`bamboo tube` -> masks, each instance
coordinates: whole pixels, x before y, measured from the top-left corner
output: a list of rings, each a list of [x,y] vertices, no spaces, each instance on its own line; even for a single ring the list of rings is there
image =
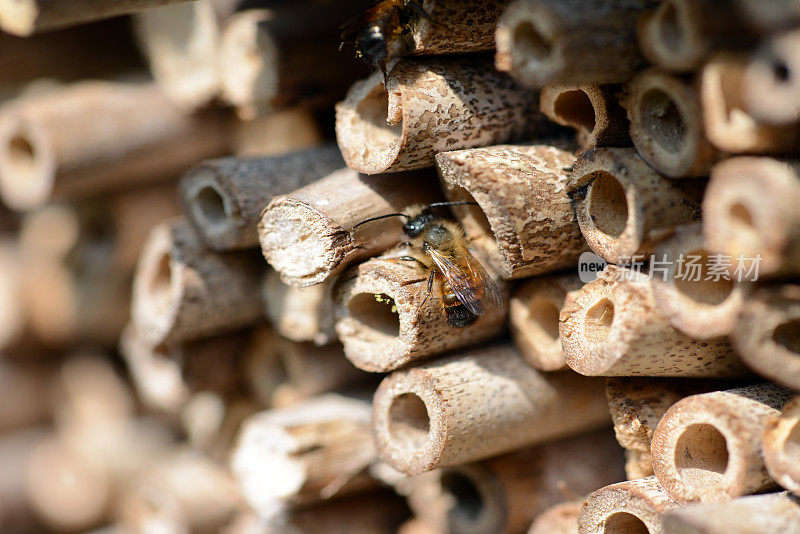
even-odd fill
[[[652,434],[664,413],[676,402],[687,396],[717,389],[722,385],[716,381],[696,380],[684,380],[645,378],[610,378],[606,380],[606,394],[617,440],[622,447],[626,449],[626,472],[629,480],[653,475],[650,453]]]
[[[4,357],[0,357],[0,435],[43,423],[51,417],[53,406],[52,397],[49,393],[53,382],[53,370],[46,364],[33,363],[28,360],[16,362]]]
[[[26,315],[23,292],[20,287],[23,276],[23,263],[18,245],[10,239],[0,239],[0,351],[4,351],[18,343],[24,338],[26,329],[29,325],[29,321]]]
[[[584,150],[605,146],[618,147],[632,145],[628,134],[629,124],[624,109],[618,104],[617,95],[622,88],[618,85],[601,85],[594,83],[558,83],[545,86],[540,92],[540,109],[549,119],[557,123],[575,129],[579,143]]]
[[[154,84],[87,81],[11,101],[0,110],[0,193],[7,204],[16,209],[25,209],[41,205],[53,198],[84,196],[132,185],[170,178],[197,160],[222,154],[227,150],[226,136],[219,135],[220,123],[216,115],[190,116],[181,114]]]
[[[477,253],[497,272],[504,278],[520,278],[540,274],[574,265],[586,246],[574,217],[574,213],[566,189],[569,176],[566,170],[572,166],[575,160],[573,154],[558,147],[538,143],[532,146],[512,146],[506,145],[440,153],[435,158],[445,193],[449,200],[477,202],[479,206],[455,206],[453,209]]]
[[[551,83],[619,83],[625,81],[643,62],[638,50],[635,33],[635,20],[648,6],[648,2],[640,0],[587,1],[531,0],[518,0],[508,7],[501,17],[496,32],[496,68],[509,73],[524,86],[539,88]]]
[[[731,334],[734,346],[746,365],[762,376],[796,390],[800,390],[800,321],[800,286],[791,284],[759,287],[744,303],[736,325]]]
[[[578,534],[578,516],[583,503],[583,499],[570,501],[564,502],[551,507],[537,515],[526,534]]]
[[[414,517],[404,522],[397,530],[397,534],[443,534],[442,532],[418,518]]]
[[[544,444],[476,463],[442,468],[421,479],[421,483],[414,485],[408,499],[410,507],[416,515],[441,532],[466,533],[511,533],[524,532],[536,516],[546,509],[567,499],[587,494],[597,488],[623,479],[623,456],[610,431],[603,431]]]
[[[269,270],[264,277],[262,285],[262,295],[266,315],[270,323],[281,336],[297,342],[312,342],[317,345],[325,345],[335,340],[332,290],[335,280],[331,279],[315,286],[297,287],[284,284],[275,270]]]
[[[652,289],[652,278],[640,272],[610,265],[595,280],[583,286],[581,290],[569,294],[560,315],[560,333],[563,353],[568,365],[579,373],[591,376],[674,376],[717,377],[741,376],[746,373],[741,361],[732,351],[728,342],[720,339],[704,341],[694,340],[675,330],[657,311]]]
[[[335,497],[375,488],[376,483],[364,471],[376,458],[369,427],[370,403],[356,398],[328,394],[285,409],[261,412],[249,418],[244,422],[231,457],[231,467],[247,503],[262,516],[268,517],[295,506],[322,502]]]
[[[651,448],[653,470],[664,490],[674,500],[681,503],[722,501],[772,488],[775,484],[766,469],[761,453],[761,439],[767,419],[778,414],[780,409],[790,398],[789,391],[769,383],[724,391],[720,391],[690,396],[674,404],[664,415],[653,433]]]
[[[323,346],[316,346],[310,343],[297,343],[279,337],[269,328],[264,327],[255,329],[243,359],[244,378],[252,394],[263,407],[282,407],[322,393],[340,390],[361,384],[371,376],[352,366],[346,358],[340,344],[334,343]]]
[[[746,112],[743,94],[746,60],[743,56],[718,54],[714,56],[704,65],[700,75],[699,89],[705,132],[709,141],[720,150],[735,153],[781,154],[798,152],[798,127],[794,124],[775,126],[758,122]]]
[[[26,37],[36,33],[64,27],[82,24],[93,21],[136,12],[161,6],[183,2],[187,0],[92,0],[79,4],[66,0],[3,0],[0,4],[0,29],[15,35]]]
[[[603,399],[602,384],[570,373],[541,374],[528,366],[507,343],[472,350],[413,368],[394,372],[382,382],[373,399],[373,429],[379,456],[392,467],[408,474],[416,474],[436,468],[478,460],[525,446],[575,434],[607,425],[609,415]]]
[[[662,534],[661,519],[664,514],[678,507],[660,487],[655,477],[647,477],[613,484],[599,489],[590,495],[584,503],[578,518],[578,533],[585,534],[625,533],[633,532],[638,533]]]
[[[638,73],[625,87],[626,92],[620,103],[626,110],[630,124],[630,135],[636,148],[644,160],[659,172],[673,178],[704,176],[719,155],[718,151],[709,143],[705,136],[700,100],[694,85],[681,78],[651,69]]]
[[[239,120],[234,122],[231,134],[232,138],[233,152],[237,157],[263,157],[280,155],[317,146],[323,143],[323,135],[320,127],[310,109],[304,106],[296,106],[287,109],[259,115],[249,120]]]
[[[54,437],[37,445],[31,454],[26,474],[24,490],[36,516],[51,529],[58,531],[83,531],[98,525],[108,517],[112,483],[108,474],[59,440]]]
[[[134,279],[132,303],[132,319],[140,334],[155,344],[195,339],[237,329],[257,322],[261,314],[260,294],[252,289],[257,287],[264,267],[250,251],[215,253],[204,248],[197,236],[184,218],[175,218],[154,227],[144,248]]]
[[[274,198],[264,211],[258,224],[259,239],[264,256],[286,284],[302,287],[321,283],[342,271],[348,264],[377,254],[404,239],[400,220],[388,219],[371,222],[354,229],[355,225],[370,218],[402,210],[413,204],[428,204],[441,198],[428,173],[402,175],[403,187],[396,187],[395,182],[401,178],[397,175],[378,176],[374,177],[362,175],[345,167],[318,181],[289,194]],[[329,202],[334,196],[338,202]]]
[[[203,452],[211,459],[217,462],[226,462],[241,425],[247,418],[258,411],[258,407],[248,399],[239,397],[234,399],[230,393],[226,399],[219,393],[207,390],[192,394],[180,413],[181,426],[186,434],[188,444],[194,449]]]
[[[487,58],[463,58],[432,59],[424,62],[408,60],[399,62],[389,71],[385,84],[381,73],[377,72],[353,85],[344,100],[336,105],[336,124],[337,140],[347,165],[357,171],[369,174],[400,171],[433,166],[435,154],[441,151],[483,146],[518,140],[532,136],[541,137],[553,129],[538,110],[538,95],[520,88],[506,76],[493,70]]]
[[[122,529],[133,532],[189,532],[206,533],[217,532],[230,520],[241,503],[235,483],[225,469],[195,451],[179,448],[167,455],[133,483],[121,497],[118,515]]]
[[[651,169],[633,149],[618,148],[614,149],[597,149],[586,152],[577,159],[567,187],[573,200],[576,217],[582,233],[591,250],[610,263],[623,263],[637,256],[648,256],[653,252],[657,243],[670,235],[675,226],[699,218],[704,183],[697,180],[677,182],[670,180]]]
[[[779,275],[800,273],[800,214],[796,208],[800,202],[800,178],[797,163],[781,161],[769,158],[737,157],[722,162],[714,166],[703,204],[704,235],[708,246],[711,250],[727,254],[738,261],[740,257],[750,276]]]
[[[50,438],[50,433],[42,428],[32,426],[22,431],[3,433],[0,437],[0,471],[3,475],[0,479],[0,528],[4,532],[34,533],[43,531],[44,527],[37,519],[25,492],[26,475],[32,454],[40,444]]]
[[[664,534],[725,534],[735,532],[781,532],[786,533],[797,532],[800,521],[800,504],[786,492],[765,494],[738,498],[728,502],[693,506],[677,509],[665,515],[662,522]]]
[[[514,291],[509,302],[509,324],[512,338],[519,353],[532,367],[542,371],[555,371],[567,368],[561,349],[561,341],[559,335],[559,315],[568,292],[579,289],[582,284],[576,274],[563,274],[536,278],[526,281]]]
[[[207,161],[187,172],[181,182],[180,195],[187,217],[206,245],[218,251],[256,247],[258,243],[256,225],[264,208],[274,197],[305,186],[341,167],[343,162],[337,146],[331,145],[299,151],[284,155],[264,158],[246,158],[231,157]]]
[[[678,0],[666,0],[659,3],[656,8],[642,16],[638,23],[639,44],[643,55],[651,62],[668,71],[689,72],[698,68],[706,58],[718,49],[740,48],[752,44],[752,38],[745,21],[735,11],[734,0],[727,1],[707,0],[696,1]]]
[[[691,338],[705,340],[717,338],[732,333],[744,301],[744,289],[726,270],[721,257],[713,255],[706,246],[702,231],[702,223],[698,222],[677,227],[674,236],[663,242],[655,249],[654,260],[651,264],[653,291],[658,312],[669,321],[672,326]],[[687,267],[689,262],[696,262],[697,269]]]
[[[469,345],[498,336],[505,330],[506,307],[499,309],[487,305],[486,313],[469,326],[462,328],[451,327],[442,304],[440,287],[434,287],[429,297],[427,291],[428,273],[419,268],[391,260],[392,252],[386,255],[371,259],[342,274],[340,281],[334,291],[336,332],[343,345],[347,358],[357,367],[366,371],[383,372],[392,370],[422,358]]]
[[[752,57],[743,81],[743,97],[748,113],[758,120],[769,124],[780,125],[790,125],[796,123],[800,115],[800,86],[797,81],[798,55],[800,48],[800,30],[793,29],[773,36],[762,45]]]
[[[776,482],[796,495],[800,495],[800,462],[798,462],[798,444],[800,444],[800,397],[796,396],[793,400],[785,405],[780,416],[771,418],[767,423],[763,438],[762,448],[765,464],[770,475]]]
[[[299,102],[304,102],[316,108],[327,107],[341,98],[352,80],[364,75],[363,66],[338,50],[342,21],[347,19],[343,13],[355,13],[366,7],[362,0],[345,0],[334,3],[305,0],[307,1],[261,4],[270,9],[246,9],[230,16],[225,22],[221,32],[217,54],[222,98],[235,107],[240,118],[250,119],[261,113]]]
[[[134,28],[141,51],[147,60],[154,79],[173,102],[185,109],[199,108],[208,103],[219,92],[219,78],[217,60],[217,51],[219,47],[221,19],[232,10],[231,2],[208,0],[196,0],[142,12],[134,16]]]

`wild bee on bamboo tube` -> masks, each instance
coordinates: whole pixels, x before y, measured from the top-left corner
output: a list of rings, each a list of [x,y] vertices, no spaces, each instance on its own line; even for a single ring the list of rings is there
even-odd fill
[[[415,24],[423,18],[437,25],[427,14],[419,2],[412,0],[384,0],[354,17],[343,26],[340,49],[346,43],[355,46],[356,56],[370,62],[372,66],[379,66],[386,80],[386,62],[390,59],[407,55],[413,47],[411,32]]]
[[[462,228],[456,223],[439,217],[432,212],[433,208],[455,205],[478,205],[473,202],[439,202],[427,206],[414,205],[399,213],[393,213],[371,218],[356,224],[354,228],[369,222],[390,217],[405,217],[403,231],[409,239],[397,246],[407,254],[385,259],[396,262],[408,262],[409,267],[422,269],[427,275],[427,292],[423,305],[431,295],[435,280],[439,282],[442,306],[449,325],[458,328],[468,327],[485,314],[487,304],[499,309],[503,307],[503,296],[497,285],[469,250],[469,243]]]

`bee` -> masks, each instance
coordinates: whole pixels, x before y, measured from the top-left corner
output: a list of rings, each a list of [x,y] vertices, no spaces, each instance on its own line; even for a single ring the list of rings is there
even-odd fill
[[[441,291],[441,303],[449,325],[458,328],[466,328],[486,313],[486,304],[499,309],[503,307],[502,293],[494,281],[470,252],[467,239],[461,227],[454,222],[436,216],[431,209],[438,207],[452,205],[477,205],[473,202],[443,202],[427,205],[414,205],[399,213],[394,213],[368,219],[357,224],[354,228],[371,221],[395,216],[404,217],[403,231],[409,239],[397,246],[406,248],[408,254],[388,259],[392,261],[415,263],[428,273],[427,284],[427,293],[422,305],[426,303],[432,292],[434,281],[438,279]]]
[[[370,62],[374,66],[378,64],[386,81],[386,63],[389,59],[405,55],[409,52],[413,46],[411,35],[412,28],[420,18],[430,19],[419,3],[414,0],[383,0],[371,8],[356,16],[343,26],[340,49],[346,43],[354,43],[357,57],[362,58]]]

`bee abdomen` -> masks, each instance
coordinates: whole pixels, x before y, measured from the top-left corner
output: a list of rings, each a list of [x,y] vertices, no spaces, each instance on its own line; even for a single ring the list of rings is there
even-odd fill
[[[448,324],[453,327],[458,328],[464,328],[469,326],[475,322],[479,317],[469,311],[463,304],[459,304],[454,306],[445,307],[445,312]]]

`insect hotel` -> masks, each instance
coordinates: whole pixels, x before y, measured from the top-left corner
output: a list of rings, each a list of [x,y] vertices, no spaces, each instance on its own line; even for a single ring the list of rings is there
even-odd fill
[[[0,534],[800,534],[800,2],[783,0],[0,0]]]

